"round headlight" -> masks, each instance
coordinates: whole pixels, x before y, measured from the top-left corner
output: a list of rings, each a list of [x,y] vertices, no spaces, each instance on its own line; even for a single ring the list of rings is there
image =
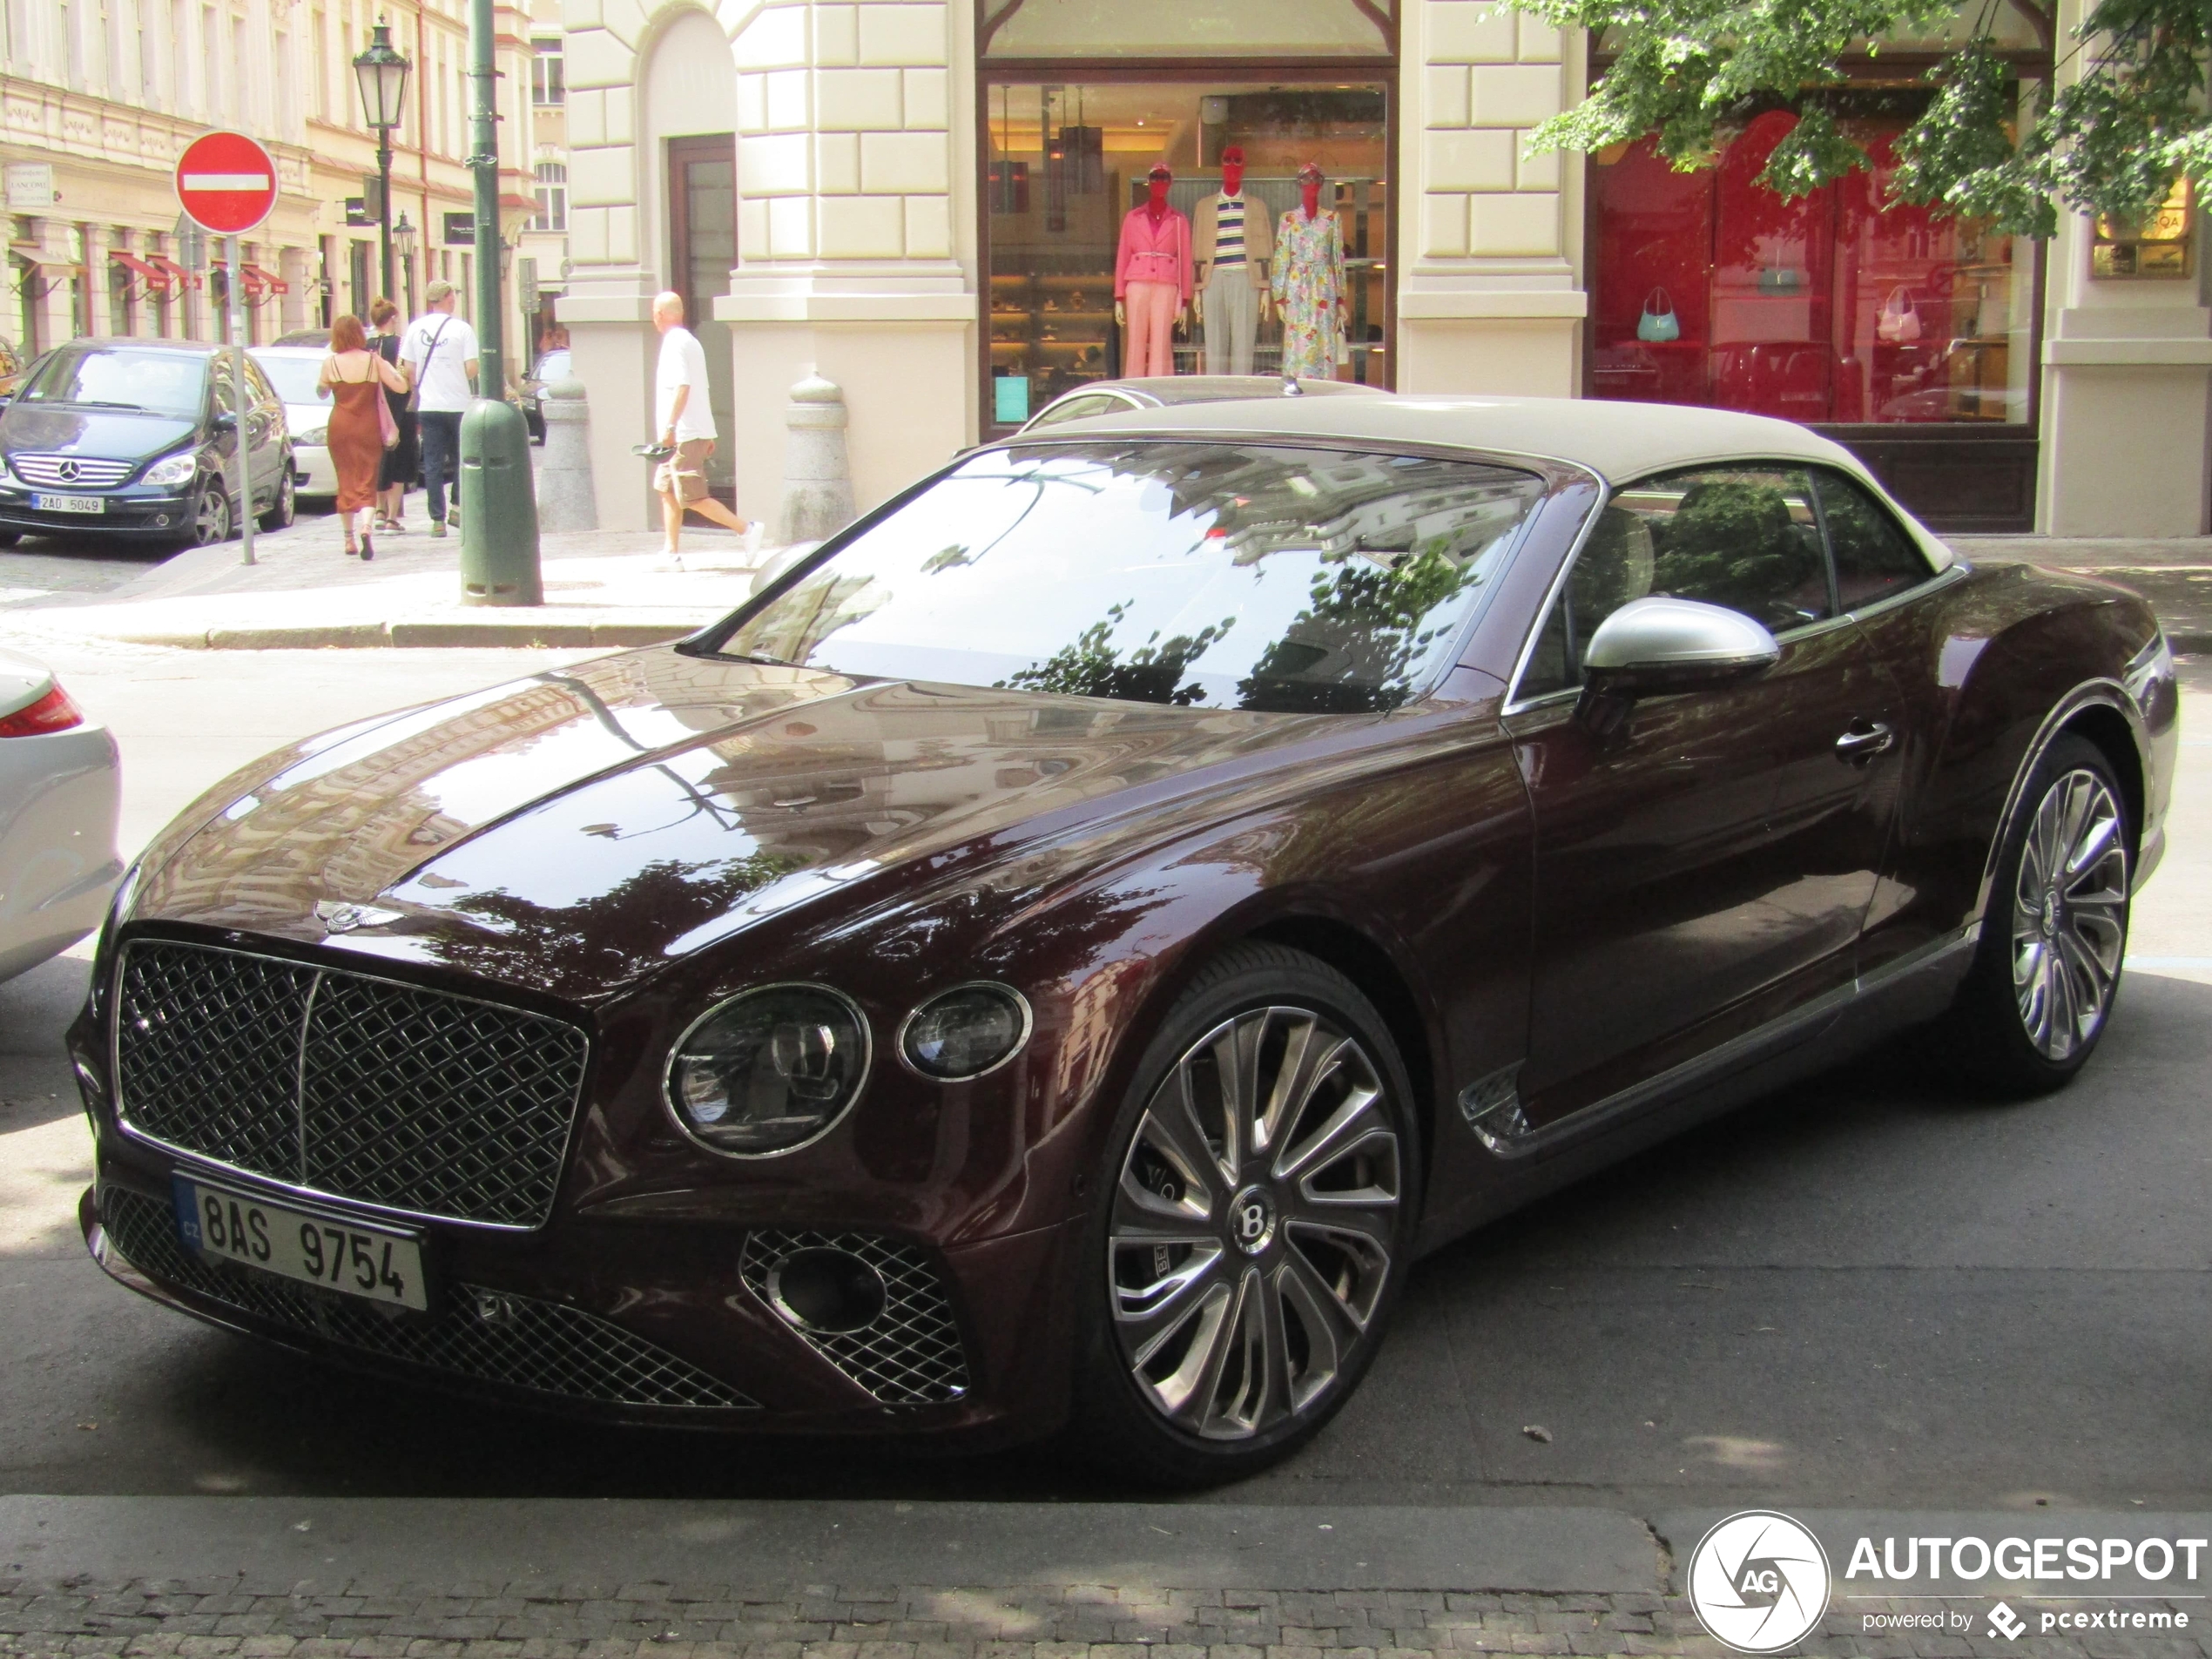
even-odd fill
[[[1010,987],[991,982],[976,982],[954,988],[921,1005],[907,1017],[900,1035],[900,1052],[907,1065],[925,1076],[940,1081],[960,1081],[980,1076],[1006,1063],[1020,1051],[1031,1032],[1031,1014],[1026,1000]]]
[[[822,1135],[856,1099],[867,1078],[870,1041],[865,1017],[846,998],[823,987],[786,984],[747,992],[720,1005],[695,1023],[678,1043],[669,1064],[666,1093],[670,1106],[688,1134],[711,1150],[738,1155],[760,1155],[792,1150]]]

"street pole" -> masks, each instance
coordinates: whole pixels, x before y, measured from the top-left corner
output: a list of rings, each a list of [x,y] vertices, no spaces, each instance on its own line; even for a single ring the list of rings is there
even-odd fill
[[[475,320],[478,332],[478,394],[463,419],[461,435],[462,543],[460,563],[463,604],[510,606],[538,605],[543,603],[535,495],[527,426],[520,410],[506,401],[499,212],[499,172],[493,0],[470,0],[469,69],[472,104],[470,167],[474,179]]]
[[[233,381],[233,415],[239,502],[235,516],[241,536],[242,564],[256,564],[250,470],[251,448],[248,439],[249,413],[253,407],[248,383],[240,294],[243,284],[239,237],[232,234],[225,239],[225,253],[227,267],[226,307]]]
[[[380,126],[377,154],[380,179],[380,209],[381,293],[388,299],[395,294],[395,266],[392,237],[392,165],[391,128]]]

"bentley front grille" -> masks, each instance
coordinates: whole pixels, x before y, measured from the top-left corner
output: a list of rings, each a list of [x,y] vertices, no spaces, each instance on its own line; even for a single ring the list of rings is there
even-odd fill
[[[904,1406],[943,1404],[963,1397],[970,1386],[963,1346],[943,1283],[921,1249],[899,1240],[865,1233],[760,1229],[748,1234],[739,1261],[745,1284],[833,1366],[882,1404]],[[858,1329],[819,1329],[795,1313],[770,1282],[779,1268],[797,1256],[826,1251],[864,1263],[881,1284],[881,1306]]]
[[[539,1299],[463,1284],[449,1285],[444,1310],[433,1316],[395,1316],[377,1305],[302,1288],[248,1269],[207,1264],[179,1243],[169,1206],[131,1190],[110,1186],[100,1190],[99,1211],[111,1245],[138,1270],[158,1281],[279,1326],[388,1359],[450,1374],[569,1399],[621,1406],[687,1410],[753,1409],[756,1402],[690,1363],[592,1313]]]
[[[542,1226],[550,1212],[581,1089],[588,1051],[584,1034],[561,1021],[360,974],[212,947],[142,939],[125,946],[118,979],[116,1056],[119,1114],[129,1129],[158,1143],[312,1192],[421,1216],[518,1228]]]

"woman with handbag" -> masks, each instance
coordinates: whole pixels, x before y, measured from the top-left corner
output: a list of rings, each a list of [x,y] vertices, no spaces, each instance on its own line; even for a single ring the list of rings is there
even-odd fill
[[[403,533],[404,498],[420,472],[420,455],[415,417],[405,391],[386,390],[384,442],[375,528],[379,532]],[[372,301],[370,315],[374,332],[370,338],[371,349],[402,374],[409,373],[400,361],[401,334],[398,309],[389,299],[380,296]]]
[[[365,527],[356,544],[354,515],[375,508],[385,448],[384,426],[390,416],[384,393],[407,390],[408,378],[371,349],[359,319],[348,314],[339,316],[332,326],[330,354],[323,361],[318,378],[318,394],[335,402],[327,429],[327,448],[338,476],[336,509],[343,528],[347,554],[374,559],[373,540]]]

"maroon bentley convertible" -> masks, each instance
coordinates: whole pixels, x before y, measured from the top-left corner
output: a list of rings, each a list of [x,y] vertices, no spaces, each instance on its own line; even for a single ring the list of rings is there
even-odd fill
[[[83,1225],[108,1272],[185,1313],[350,1366],[621,1420],[1015,1439],[1068,1423],[1155,1480],[1204,1480],[1253,1468],[1311,1436],[1357,1386],[1413,1259],[1488,1217],[1892,1030],[1933,1021],[1973,1086],[2022,1094],[2063,1085],[2093,1054],[2118,991],[2131,896],[2159,860],[2178,728],[2171,654],[2147,605],[2109,585],[1952,558],[1833,443],[1770,420],[1623,403],[1373,398],[1224,403],[1077,421],[970,454],[851,529],[704,633],[331,732],[242,770],[165,832],[119,890],[72,1046],[99,1153]]]

